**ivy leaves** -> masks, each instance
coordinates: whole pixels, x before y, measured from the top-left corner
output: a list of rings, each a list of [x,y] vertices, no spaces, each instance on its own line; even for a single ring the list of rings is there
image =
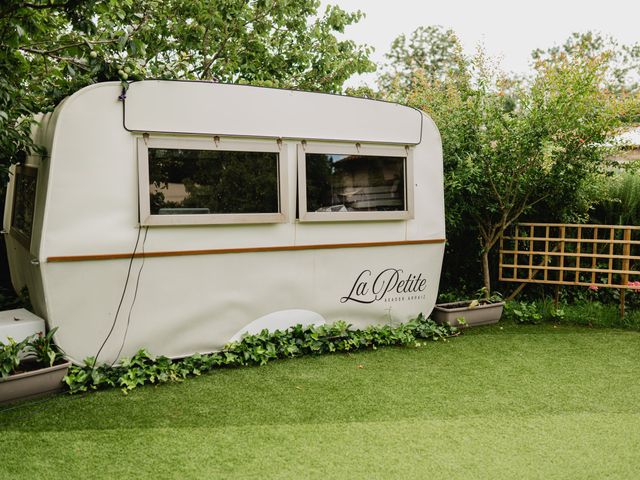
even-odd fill
[[[375,325],[362,330],[352,330],[346,322],[337,322],[331,325],[313,326],[296,325],[286,330],[271,332],[264,330],[258,334],[245,336],[241,341],[228,344],[223,351],[209,354],[196,354],[180,360],[172,360],[166,357],[155,357],[143,348],[132,357],[123,359],[119,366],[97,365],[94,358],[87,358],[84,366],[72,366],[64,380],[67,384],[71,393],[83,392],[100,388],[119,387],[125,393],[144,384],[156,384],[180,380],[218,368],[257,365],[264,365],[273,360],[301,356],[353,351],[395,345],[420,345],[418,340],[444,340],[457,333],[457,328],[437,324],[421,314],[414,320],[394,327],[390,325]]]

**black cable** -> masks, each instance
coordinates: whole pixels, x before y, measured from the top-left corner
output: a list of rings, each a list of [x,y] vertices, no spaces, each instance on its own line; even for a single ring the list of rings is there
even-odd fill
[[[142,229],[139,227],[136,241],[133,252],[130,259],[127,274],[122,293],[111,327],[106,337],[102,343],[97,353],[94,358],[94,361],[92,367],[92,374],[98,362],[98,358],[103,349],[113,332],[115,328],[117,321],[126,293],[131,274],[132,267],[136,254],[141,234]]]
[[[131,276],[131,272],[140,240],[140,235],[143,229],[139,227],[135,245],[129,261],[129,266],[127,270],[127,277],[125,280],[117,310],[110,328],[109,332],[102,343],[96,354],[94,363],[91,367],[91,374],[98,364],[98,358],[104,347],[114,331],[127,290]],[[131,316],[138,292],[138,287],[140,284],[140,278],[144,264],[144,245],[147,240],[147,233],[149,233],[149,227],[146,227],[142,244],[142,263],[138,272],[138,277],[136,281],[136,287],[127,319],[127,325],[118,354],[111,365],[113,366],[122,352],[129,328]],[[0,410],[0,414],[14,410],[16,410],[46,403],[66,393],[61,391],[60,393],[47,396],[44,399],[26,403],[21,403],[17,405]],[[37,412],[41,411],[44,409],[38,409],[30,412],[29,416]],[[79,398],[85,395],[76,395],[71,398]]]
[[[138,292],[141,275],[145,262],[145,247],[149,226],[145,227],[145,232],[141,248],[142,260],[138,273],[134,292],[134,296],[129,311],[125,330],[120,348],[111,365],[112,366],[116,363],[119,358],[125,344],[126,339],[128,332],[130,324],[132,312],[136,301]]]

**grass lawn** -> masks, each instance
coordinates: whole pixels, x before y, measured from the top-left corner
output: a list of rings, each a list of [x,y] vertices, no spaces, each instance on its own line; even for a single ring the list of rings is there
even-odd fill
[[[125,396],[118,390],[103,391],[83,396],[60,396],[51,400],[0,414],[0,479],[75,478],[204,478],[208,479],[275,478],[403,478],[486,479],[508,478],[632,479],[640,477],[640,332],[569,327],[507,325],[478,328],[446,343],[430,343],[418,348],[386,348],[375,351],[278,361],[263,367],[222,370],[177,384],[141,388]]]

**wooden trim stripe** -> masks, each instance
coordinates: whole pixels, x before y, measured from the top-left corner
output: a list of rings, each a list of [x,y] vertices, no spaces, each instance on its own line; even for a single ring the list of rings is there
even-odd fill
[[[382,242],[347,243],[339,244],[298,245],[265,247],[234,248],[220,249],[191,250],[179,251],[171,251],[124,253],[92,255],[52,256],[47,258],[47,262],[66,262],[89,261],[122,259],[164,257],[203,255],[245,253],[289,251],[335,249],[412,245],[429,244],[440,244],[445,243],[446,239],[426,239],[422,240],[413,240]]]

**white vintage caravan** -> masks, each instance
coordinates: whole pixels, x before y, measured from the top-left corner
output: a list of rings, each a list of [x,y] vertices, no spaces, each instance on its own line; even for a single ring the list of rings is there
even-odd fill
[[[80,90],[41,118],[34,137],[48,152],[46,157],[31,156],[14,170],[8,189],[4,222],[13,286],[18,290],[27,287],[36,313],[46,319],[49,328],[59,327],[55,340],[75,363],[100,352],[99,361],[114,361],[144,346],[153,353],[176,357],[217,350],[246,332],[344,320],[358,327],[387,322],[404,322],[421,312],[429,315],[436,298],[445,239],[441,140],[433,122],[419,110],[391,103],[333,95],[202,82],[146,81],[131,83],[125,94],[119,82],[98,84]]]

